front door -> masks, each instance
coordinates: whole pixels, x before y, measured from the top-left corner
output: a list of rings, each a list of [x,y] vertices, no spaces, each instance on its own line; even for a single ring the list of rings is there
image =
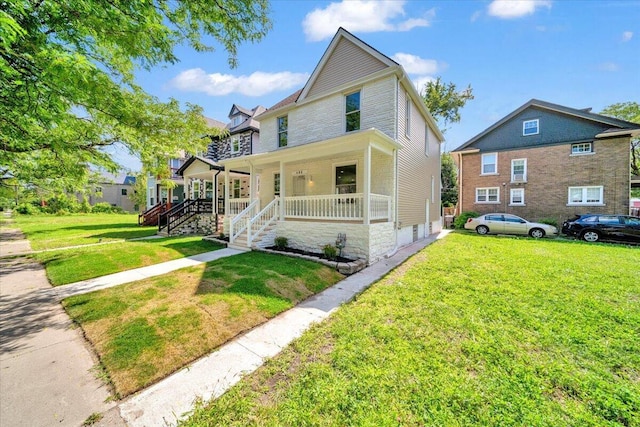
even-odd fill
[[[293,177],[293,196],[302,196],[306,195],[306,175],[297,175]]]

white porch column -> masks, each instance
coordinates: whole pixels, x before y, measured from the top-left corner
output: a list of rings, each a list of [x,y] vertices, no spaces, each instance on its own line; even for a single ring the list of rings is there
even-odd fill
[[[250,202],[251,204],[253,202],[256,196],[256,190],[255,192],[256,184],[256,179],[254,173],[254,168],[252,163],[249,163],[249,169],[250,177],[249,182],[250,190],[249,194]]]
[[[225,216],[228,216],[230,213],[230,208],[229,199],[230,195],[229,190],[229,171],[228,167],[225,167],[224,176],[224,188],[225,198],[224,202],[225,210]]]
[[[371,147],[368,143],[364,151],[363,179],[364,184],[363,187],[363,198],[364,202],[363,213],[363,222],[366,226],[370,224],[370,204],[371,170]]]
[[[285,217],[285,207],[286,185],[285,172],[284,165],[282,161],[279,162],[280,184],[280,221],[284,221]]]

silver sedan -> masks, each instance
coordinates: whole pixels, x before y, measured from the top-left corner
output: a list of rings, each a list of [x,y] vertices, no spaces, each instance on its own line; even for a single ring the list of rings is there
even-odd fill
[[[484,214],[476,218],[469,218],[464,225],[464,229],[475,230],[479,235],[492,234],[504,234],[527,235],[536,238],[541,238],[547,235],[557,235],[558,231],[556,227],[547,224],[530,222],[516,215],[501,213]]]

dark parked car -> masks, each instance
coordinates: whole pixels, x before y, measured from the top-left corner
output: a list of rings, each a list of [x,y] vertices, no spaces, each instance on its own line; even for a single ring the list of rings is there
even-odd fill
[[[602,240],[615,240],[619,241],[640,243],[640,217],[624,215],[588,214],[584,215],[576,215],[575,217],[565,221],[562,226],[562,233],[570,236],[574,236],[589,242],[594,242]]]

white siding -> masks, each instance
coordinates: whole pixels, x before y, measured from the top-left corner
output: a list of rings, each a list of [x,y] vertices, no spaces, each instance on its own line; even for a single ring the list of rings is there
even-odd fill
[[[350,41],[343,38],[339,42],[319,73],[313,85],[308,92],[307,97],[312,97],[330,92],[332,89],[356,80],[381,70],[388,66]]]

